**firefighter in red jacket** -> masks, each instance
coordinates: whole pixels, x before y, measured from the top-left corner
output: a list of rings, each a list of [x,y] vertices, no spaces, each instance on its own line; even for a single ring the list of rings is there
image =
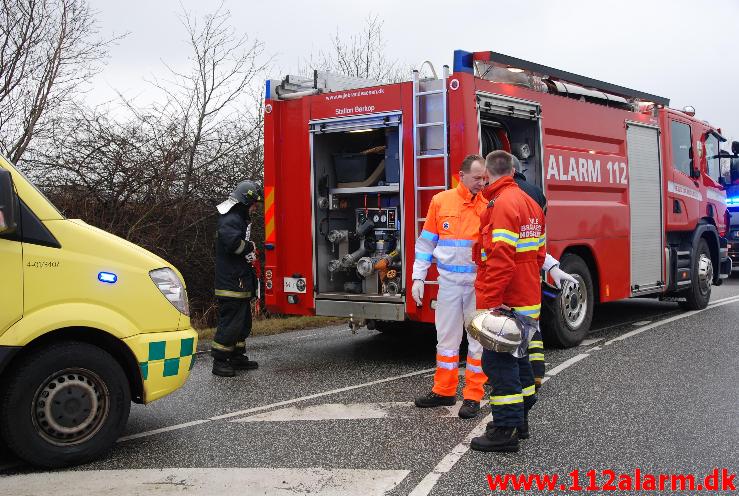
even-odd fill
[[[530,328],[526,340],[515,353],[500,352],[484,349],[482,359],[482,366],[492,385],[490,401],[493,419],[484,436],[474,438],[471,443],[471,449],[482,451],[517,451],[519,439],[528,437],[527,413],[536,401],[533,371],[526,352],[528,341],[537,329],[541,306],[540,272],[546,256],[545,241],[545,223],[543,210],[534,200],[520,189],[514,180],[515,164],[514,157],[503,151],[493,151],[486,158],[486,166],[491,183],[482,193],[490,202],[481,217],[479,245],[480,253],[475,255],[478,268],[475,284],[477,309],[511,308],[521,315]]]

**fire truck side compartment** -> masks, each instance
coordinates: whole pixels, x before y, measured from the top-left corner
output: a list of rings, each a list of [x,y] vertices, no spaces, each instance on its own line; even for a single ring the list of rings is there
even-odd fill
[[[400,186],[400,137],[399,115],[345,119],[339,118],[311,124],[311,133],[315,246],[314,280],[316,297],[316,315],[352,316],[357,319],[400,320],[404,318],[403,303],[402,256]],[[384,258],[387,265],[383,271],[377,270],[376,264]],[[377,175],[377,167],[384,168],[384,173]]]

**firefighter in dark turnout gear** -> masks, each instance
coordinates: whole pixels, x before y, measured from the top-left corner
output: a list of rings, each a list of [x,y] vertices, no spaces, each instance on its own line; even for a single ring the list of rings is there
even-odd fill
[[[257,184],[251,181],[244,181],[239,183],[228,199],[217,207],[220,214],[216,239],[216,259],[215,294],[217,298],[219,311],[217,331],[211,345],[211,353],[214,359],[213,366],[213,374],[228,377],[235,376],[235,370],[257,369],[258,365],[256,361],[249,360],[245,353],[245,341],[252,330],[251,299],[258,296],[258,281],[252,262],[256,257],[256,245],[250,240],[251,216],[255,213],[257,202],[262,201],[262,194]]]

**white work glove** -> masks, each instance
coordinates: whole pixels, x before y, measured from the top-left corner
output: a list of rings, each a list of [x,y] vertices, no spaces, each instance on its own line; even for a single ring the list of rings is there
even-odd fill
[[[557,288],[562,288],[562,281],[568,281],[576,285],[578,284],[578,281],[571,275],[567,273],[560,269],[559,265],[556,265],[549,270],[549,274],[554,282]]]
[[[424,293],[424,282],[421,280],[414,280],[413,282],[411,292],[412,296],[418,307],[422,306],[422,302]]]

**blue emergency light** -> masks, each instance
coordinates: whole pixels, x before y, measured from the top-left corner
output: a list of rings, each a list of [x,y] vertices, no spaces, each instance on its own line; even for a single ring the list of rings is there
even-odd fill
[[[99,272],[98,276],[98,280],[101,282],[109,284],[113,284],[117,282],[117,275],[113,273],[107,272]]]
[[[727,197],[727,198],[726,202],[728,206],[739,206],[739,196],[735,197]]]

